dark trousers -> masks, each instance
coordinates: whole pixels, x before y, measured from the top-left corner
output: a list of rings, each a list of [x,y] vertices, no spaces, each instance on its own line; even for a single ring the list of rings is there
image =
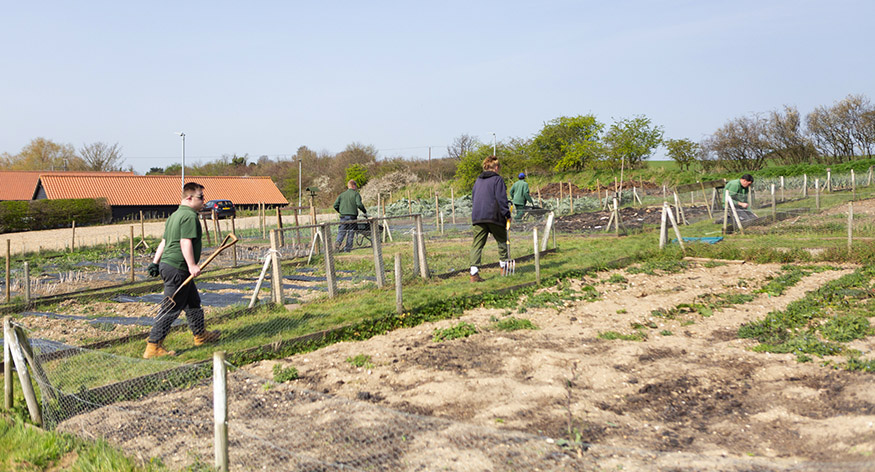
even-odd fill
[[[201,334],[205,329],[204,316],[198,291],[193,280],[182,287],[173,299],[175,303],[172,308],[161,310],[155,320],[147,341],[154,343],[161,342],[167,336],[172,324],[178,317],[184,308],[188,324],[193,334]],[[164,282],[164,297],[170,297],[191,273],[161,262],[159,268],[160,274]]]
[[[473,224],[474,236],[471,253],[471,266],[478,267],[481,265],[482,251],[486,243],[488,235],[492,234],[498,245],[499,255],[500,260],[505,260],[509,259],[509,254],[507,240],[507,229],[505,225],[489,223]]]
[[[345,237],[347,238],[345,248],[339,250],[350,252],[353,245],[357,223],[353,222],[354,223],[347,223],[339,225],[338,234],[336,240],[337,247],[339,247],[343,241]],[[341,215],[340,221],[352,221],[356,220],[357,216]]]

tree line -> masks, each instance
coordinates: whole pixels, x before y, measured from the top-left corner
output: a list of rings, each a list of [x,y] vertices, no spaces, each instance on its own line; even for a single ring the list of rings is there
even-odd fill
[[[380,157],[375,146],[354,142],[338,153],[318,152],[301,145],[293,156],[272,159],[268,156],[225,155],[214,161],[189,165],[186,170],[192,175],[237,175],[270,176],[287,198],[296,203],[300,188],[316,188],[319,205],[328,204],[354,178],[362,188],[372,181],[370,193],[390,191],[418,181],[454,181],[459,190],[469,190],[480,171],[483,159],[495,152],[502,161],[502,174],[511,175],[525,171],[548,175],[586,170],[619,170],[639,168],[661,147],[684,171],[696,165],[706,172],[758,171],[771,162],[778,164],[838,164],[860,158],[871,158],[875,142],[875,109],[865,95],[849,95],[830,106],[821,106],[804,116],[793,106],[731,119],[711,134],[697,142],[687,138],[664,139],[664,128],[642,115],[624,118],[607,125],[592,114],[556,118],[547,122],[531,137],[512,137],[495,143],[485,143],[468,134],[461,134],[448,146],[444,157],[426,160],[413,160],[402,156]],[[122,170],[124,161],[118,144],[93,143],[77,150],[71,145],[62,145],[43,138],[36,138],[17,155],[0,154],[0,169],[39,170],[84,170],[101,171]],[[177,175],[182,171],[179,163],[163,168],[153,166],[147,174]]]

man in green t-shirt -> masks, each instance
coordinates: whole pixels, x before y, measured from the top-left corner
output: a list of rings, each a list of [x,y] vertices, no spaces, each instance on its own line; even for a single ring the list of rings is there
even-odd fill
[[[749,188],[753,182],[753,177],[749,174],[745,174],[739,179],[731,180],[726,183],[724,190],[734,202],[736,206],[744,209],[748,209],[748,202]]]
[[[198,264],[201,253],[202,230],[198,218],[198,212],[204,205],[204,186],[193,182],[184,184],[181,205],[167,220],[163,238],[148,269],[149,275],[156,277],[160,274],[164,282],[164,297],[170,297],[179,289],[173,299],[175,303],[172,309],[161,312],[155,320],[147,341],[147,346],[143,355],[145,359],[176,354],[163,348],[163,342],[169,331],[173,322],[177,319],[181,311],[185,310],[188,324],[194,336],[194,344],[197,346],[218,340],[221,334],[217,331],[209,332],[205,330],[204,315],[198,291],[193,280],[180,289],[183,282],[191,275],[196,277],[202,272]]]
[[[338,196],[334,204],[334,208],[340,215],[340,220],[346,222],[352,222],[339,225],[336,241],[337,250],[340,252],[350,252],[352,248],[356,225],[356,223],[351,221],[357,220],[359,209],[367,219],[367,211],[362,202],[361,196],[357,190],[357,184],[355,180],[349,180],[347,184],[348,188]],[[343,239],[346,238],[346,244],[342,247]]]
[[[516,217],[515,219],[520,220],[525,208],[529,208],[525,205],[530,202],[532,206],[534,206],[534,202],[530,195],[530,191],[528,183],[525,180],[526,176],[524,172],[518,175],[518,180],[512,186],[509,192],[510,192],[511,201],[517,210]]]

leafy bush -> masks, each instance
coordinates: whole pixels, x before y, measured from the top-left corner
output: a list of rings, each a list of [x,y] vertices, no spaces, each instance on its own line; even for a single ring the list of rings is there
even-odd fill
[[[493,329],[504,331],[513,331],[526,329],[531,330],[536,330],[539,328],[528,319],[523,319],[514,317],[510,317],[496,322],[492,325]]]
[[[78,225],[96,224],[109,222],[111,218],[111,210],[105,198],[96,199],[80,199],[40,200],[23,202],[17,201],[10,201],[0,202],[0,233],[33,230],[51,229],[70,226],[72,221],[76,221]]]
[[[364,354],[360,354],[353,357],[347,357],[346,362],[356,367],[370,368],[374,366],[371,362],[371,356]]]
[[[455,326],[444,329],[435,329],[433,335],[433,342],[442,342],[448,340],[467,337],[478,332],[475,326],[466,322],[460,322]]]
[[[278,383],[282,383],[287,381],[294,380],[299,378],[299,374],[297,370],[294,366],[291,366],[284,368],[278,363],[273,365],[273,375],[274,381]]]

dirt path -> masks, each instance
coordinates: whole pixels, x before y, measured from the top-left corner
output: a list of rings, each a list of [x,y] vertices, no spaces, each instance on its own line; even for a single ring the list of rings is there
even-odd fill
[[[421,438],[429,430],[427,471],[440,464],[448,470],[512,470],[501,450],[522,454],[519,470],[720,470],[866,470],[875,464],[875,376],[830,369],[816,361],[800,365],[793,356],[750,352],[753,342],[735,336],[740,324],[765,316],[853,269],[812,274],[777,298],[761,294],[749,303],[717,311],[708,318],[693,313],[668,320],[651,312],[692,302],[705,293],[750,293],[780,271],[778,264],[693,267],[679,274],[644,275],[621,271],[569,282],[574,288],[590,283],[601,293],[598,301],[566,301],[557,308],[475,309],[459,318],[394,331],[362,342],[341,343],[279,361],[266,361],[243,368],[256,379],[272,378],[273,364],[296,366],[302,378],[272,388],[252,386],[259,381],[242,378],[228,387],[246,403],[235,407],[238,427],[277,446],[298,461],[308,446],[315,449],[326,441],[301,439],[293,432],[304,428],[313,436],[342,430],[347,436],[345,454],[390,457],[393,470],[418,470],[417,446],[364,439],[378,430],[383,437],[400,438],[414,420]],[[139,426],[110,407],[69,420],[63,428],[112,436]],[[501,439],[502,434],[553,438],[551,444],[578,438],[593,445],[586,453],[570,447],[558,450],[560,458],[547,450],[530,457],[507,444],[529,444],[527,439]],[[140,454],[154,455],[185,442],[186,432],[161,431],[131,438]],[[198,395],[181,391],[176,401],[160,396],[141,402],[116,405],[164,416]],[[433,329],[455,326],[460,320],[476,325],[479,333],[466,338],[437,343],[432,340]],[[511,315],[533,321],[540,329],[507,332],[488,329],[492,321]],[[633,324],[645,325],[646,341],[600,340],[600,332],[634,333]],[[449,429],[468,438],[496,437],[484,444],[453,442]],[[873,340],[854,344],[868,359],[875,348]],[[346,360],[362,354],[371,357],[368,365],[356,368]],[[611,274],[623,275],[626,283],[606,283]],[[321,392],[330,396],[316,400],[304,392]],[[397,419],[397,411],[424,415]],[[482,453],[464,461],[469,447]],[[445,420],[456,426],[423,426]],[[264,450],[258,462],[278,453]],[[380,413],[365,404],[390,408]]]

